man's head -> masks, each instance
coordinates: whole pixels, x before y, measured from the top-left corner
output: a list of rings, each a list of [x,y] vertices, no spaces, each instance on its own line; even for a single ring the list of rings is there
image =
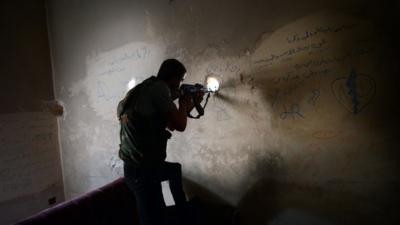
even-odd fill
[[[158,72],[157,77],[165,81],[171,89],[178,89],[181,81],[182,81],[186,72],[186,68],[185,67],[182,63],[175,59],[167,59],[162,63]]]

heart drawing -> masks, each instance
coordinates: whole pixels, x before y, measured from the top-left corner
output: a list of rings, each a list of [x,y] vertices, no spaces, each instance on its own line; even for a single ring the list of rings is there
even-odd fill
[[[359,113],[371,102],[375,95],[376,89],[376,84],[374,80],[368,76],[362,75],[357,74],[353,68],[348,77],[344,77],[338,78],[332,82],[331,87],[334,95],[338,101],[340,103],[349,111],[355,114]]]

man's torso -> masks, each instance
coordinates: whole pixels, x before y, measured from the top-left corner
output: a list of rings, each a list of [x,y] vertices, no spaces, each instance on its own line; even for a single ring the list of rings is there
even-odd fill
[[[120,136],[121,143],[119,155],[124,161],[128,161],[137,165],[146,165],[157,164],[165,160],[166,156],[166,144],[171,135],[168,131],[165,130],[167,122],[165,115],[172,107],[176,107],[172,101],[169,88],[165,82],[154,77],[151,77],[135,87],[127,95],[120,103],[118,107],[118,113],[121,125]]]

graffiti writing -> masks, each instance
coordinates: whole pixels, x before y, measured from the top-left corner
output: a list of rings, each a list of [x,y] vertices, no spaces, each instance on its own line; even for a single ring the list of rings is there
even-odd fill
[[[290,71],[288,72],[284,75],[276,78],[272,81],[276,84],[278,84],[282,82],[286,82],[300,80],[310,79],[314,77],[320,76],[324,76],[330,74],[331,70],[326,68],[321,68],[323,69],[310,69],[306,71],[299,72],[295,71]]]
[[[312,52],[316,50],[320,50],[325,48],[324,47],[326,43],[325,39],[322,39],[320,42],[316,43],[311,43],[306,45],[300,46],[295,47],[277,54],[271,54],[267,57],[259,60],[257,60],[253,63],[258,64],[268,64],[273,62],[274,61],[282,60],[292,56],[294,56],[300,53],[307,52]]]
[[[311,105],[315,106],[317,101],[320,96],[320,90],[318,89],[313,89],[312,92],[312,96],[308,99],[308,103]]]
[[[341,31],[350,29],[354,28],[358,25],[356,24],[345,24],[347,25],[342,25],[338,27],[326,26],[320,26],[310,30],[307,30],[300,34],[294,34],[287,37],[286,39],[288,43],[295,43],[301,41],[303,41],[316,36],[323,34],[332,33],[336,33]]]
[[[304,117],[300,111],[300,109],[299,104],[292,104],[289,110],[288,111],[285,105],[284,107],[284,111],[280,114],[280,118],[283,120],[284,120],[290,117],[293,119],[295,119],[299,117],[301,118],[305,118]]]

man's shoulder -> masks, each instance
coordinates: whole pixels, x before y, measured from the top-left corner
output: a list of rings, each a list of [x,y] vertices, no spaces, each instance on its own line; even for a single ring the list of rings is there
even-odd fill
[[[169,87],[168,87],[167,83],[160,79],[156,79],[152,82],[151,86],[151,90],[154,92],[162,92],[166,93],[165,92],[169,93],[170,91]]]
[[[151,78],[153,79],[152,82],[153,80],[153,85],[168,87],[167,83],[164,81],[156,77]]]

